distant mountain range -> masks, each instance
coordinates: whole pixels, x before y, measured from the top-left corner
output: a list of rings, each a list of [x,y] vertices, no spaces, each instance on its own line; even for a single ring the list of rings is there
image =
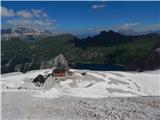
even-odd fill
[[[54,36],[58,34],[52,32],[48,30],[40,30],[33,28],[21,27],[17,27],[19,28],[15,28],[3,29],[1,31],[2,38],[5,40],[9,40],[11,38],[19,37],[24,40],[30,41],[34,40],[38,37]]]
[[[53,67],[54,58],[60,54],[63,54],[69,63],[72,64],[80,63],[85,64],[117,64],[125,66],[130,65],[131,70],[138,70],[136,69],[144,70],[158,68],[160,66],[156,62],[152,62],[157,59],[157,54],[149,54],[156,49],[156,51],[159,50],[159,46],[155,48],[155,45],[159,44],[160,38],[159,34],[152,33],[144,35],[128,36],[112,31],[113,30],[107,31],[102,31],[98,34],[92,37],[87,37],[83,39],[80,39],[75,36],[71,34],[49,34],[48,32],[40,31],[32,29],[19,28],[19,29],[10,30],[6,31],[2,31],[3,35],[11,35],[18,34],[18,37],[8,37],[8,41],[2,36],[1,47],[1,72],[4,73],[16,71],[20,71],[24,72],[35,69]],[[149,65],[149,63],[153,63],[150,68],[145,68],[142,66],[137,66],[143,60],[145,63],[145,65]],[[25,42],[28,41],[33,41],[28,36],[28,34],[32,39],[33,37],[35,42]],[[145,56],[155,57],[155,59],[151,59]],[[150,62],[145,62],[146,58]],[[35,37],[33,36],[38,35]]]
[[[63,33],[61,33],[53,32],[49,30],[41,30],[33,28],[25,27],[18,27],[16,28],[11,28],[5,29],[1,29],[1,33],[2,37],[4,40],[8,40],[8,39],[16,37],[20,37],[25,40],[30,41],[35,40],[35,38],[39,37],[54,36],[61,34]],[[152,30],[140,32],[137,32],[131,29],[121,29],[116,32],[120,34],[122,34],[120,35],[131,36],[144,35],[152,33],[160,34],[160,30]],[[78,37],[83,38],[90,36],[94,36],[95,33],[84,33],[86,34],[82,34],[79,36],[78,34]]]
[[[1,34],[4,35],[41,35],[39,34],[51,35],[56,34],[48,30],[39,30],[34,28],[20,27],[17,28],[3,29],[1,30]]]

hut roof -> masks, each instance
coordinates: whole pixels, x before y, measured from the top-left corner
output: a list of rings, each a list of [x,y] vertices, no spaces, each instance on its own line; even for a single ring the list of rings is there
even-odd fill
[[[52,70],[54,71],[52,72],[57,72],[55,73],[61,72],[65,72],[65,69],[61,68],[56,68]]]

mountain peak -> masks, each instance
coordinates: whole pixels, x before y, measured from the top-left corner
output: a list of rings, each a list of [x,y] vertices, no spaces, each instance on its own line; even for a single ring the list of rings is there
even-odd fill
[[[108,34],[113,34],[117,33],[112,30],[108,30],[110,31],[101,31],[100,33],[101,35]]]

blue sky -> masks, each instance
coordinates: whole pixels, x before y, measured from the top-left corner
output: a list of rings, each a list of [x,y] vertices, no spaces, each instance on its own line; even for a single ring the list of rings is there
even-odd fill
[[[160,19],[160,2],[156,2],[152,1],[148,2],[143,1],[139,2],[137,1],[127,2],[102,1],[104,2],[86,1],[82,1],[77,2],[75,1],[69,2],[43,1],[32,2],[34,1],[23,2],[13,1],[15,2],[7,1],[2,2],[2,28],[9,27],[25,26],[29,26],[36,27],[40,29],[49,29],[60,32],[82,33],[93,32],[100,30],[115,29],[115,30],[120,29],[134,29],[139,28],[139,30],[154,29],[159,29]]]

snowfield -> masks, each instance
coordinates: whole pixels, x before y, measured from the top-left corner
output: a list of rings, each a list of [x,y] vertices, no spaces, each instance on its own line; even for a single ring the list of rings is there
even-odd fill
[[[36,70],[25,73],[18,72],[5,74],[1,75],[2,109],[2,119],[7,120],[48,120],[156,120],[160,119],[160,78],[159,74],[160,70],[143,72],[140,73],[136,72],[104,71],[77,70],[72,70],[74,75],[65,77],[57,78],[48,77],[44,83],[43,87],[39,87],[35,85],[32,81],[37,75],[41,74],[44,76],[51,73],[51,69],[44,69],[42,70]]]
[[[156,70],[154,74],[153,70],[152,72],[144,72],[140,73],[134,72],[102,71],[79,70],[72,70],[73,72],[73,76],[64,77],[55,79],[51,77],[47,78],[43,88],[35,86],[32,82],[32,81],[37,75],[41,74],[44,76],[50,73],[51,73],[51,69],[44,69],[40,70],[36,70],[25,73],[18,72],[5,74],[2,75],[1,78],[2,91],[6,91],[11,90],[16,91],[31,90],[36,91],[35,97],[39,97],[56,98],[62,96],[84,97],[91,98],[96,98],[117,97],[124,97],[145,96],[159,96],[160,94],[160,74],[158,74],[160,70]],[[83,76],[82,73],[86,73]]]

